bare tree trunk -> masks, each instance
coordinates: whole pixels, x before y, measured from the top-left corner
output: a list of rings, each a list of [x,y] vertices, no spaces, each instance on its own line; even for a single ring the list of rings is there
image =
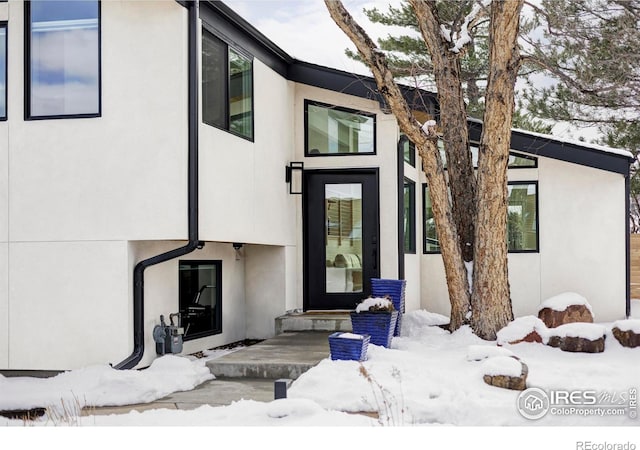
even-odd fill
[[[333,20],[352,41],[358,49],[359,54],[372,71],[379,90],[384,96],[399,124],[400,128],[416,146],[423,161],[423,167],[429,186],[437,232],[441,247],[452,310],[450,327],[453,331],[464,324],[470,301],[469,288],[455,221],[454,221],[447,187],[447,183],[437,145],[437,137],[434,130],[423,130],[420,123],[416,121],[397,85],[384,55],[338,0],[325,0],[325,4]]]
[[[423,39],[430,53],[440,108],[440,120],[447,163],[450,191],[451,189],[453,219],[456,224],[464,261],[473,261],[476,184],[468,137],[467,112],[462,87],[460,55],[450,51],[451,44],[442,37],[441,28],[435,1],[408,0],[414,10]]]
[[[507,171],[514,101],[514,87],[520,62],[517,40],[522,0],[493,0],[491,7],[491,17],[489,41],[489,70],[483,128],[479,150],[477,211],[471,321],[475,333],[481,338],[493,340],[496,336],[496,332],[513,319],[513,315],[509,290],[507,259]]]

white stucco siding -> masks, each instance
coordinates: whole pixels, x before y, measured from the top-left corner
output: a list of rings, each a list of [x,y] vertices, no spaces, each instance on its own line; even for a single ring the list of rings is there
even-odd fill
[[[6,368],[9,364],[9,331],[10,327],[9,316],[8,267],[8,243],[0,243],[0,368]]]
[[[551,296],[567,291],[575,291],[586,297],[593,306],[597,321],[607,321],[623,318],[625,311],[625,204],[624,177],[617,174],[543,157],[538,157],[538,169],[509,169],[509,181],[538,181],[539,253],[509,253],[509,278],[514,316],[536,314],[540,303]],[[450,310],[443,265],[440,255],[422,255],[422,308],[448,315]]]
[[[8,230],[9,188],[9,180],[8,157],[9,153],[8,146],[8,126],[7,122],[0,122],[0,242],[8,242],[9,237]]]
[[[609,321],[623,318],[625,313],[626,282],[625,243],[625,192],[623,176],[586,167],[569,164],[540,157],[539,206],[541,258],[541,300],[566,291],[574,291],[584,296],[592,306],[597,321]]]
[[[262,339],[272,337],[275,333],[275,318],[285,313],[286,309],[287,289],[287,277],[286,270],[291,269],[286,260],[287,255],[285,246],[274,246],[250,245],[243,250],[246,263],[246,330],[247,338]]]
[[[9,23],[9,118],[8,122],[10,229],[12,241],[35,241],[150,239],[182,238],[186,235],[187,95],[187,33],[186,10],[175,2],[151,2],[110,1],[101,3],[102,57],[102,116],[98,118],[23,121],[23,67],[22,4],[11,3]]]
[[[222,333],[184,342],[182,354],[188,354],[244,339],[246,330],[245,257],[236,260],[236,254],[231,244],[223,243],[207,242],[204,248],[178,258],[147,268],[145,272],[145,313],[144,318],[145,336],[145,353],[138,367],[147,366],[157,357],[152,332],[155,325],[160,324],[159,316],[164,314],[166,323],[169,323],[169,314],[179,312],[179,278],[178,269],[180,260],[222,260]],[[132,273],[135,265],[132,261],[139,261],[181,246],[186,242],[170,242],[129,242],[129,251],[133,258],[127,273]],[[133,348],[133,332],[131,321],[124,333],[129,339],[129,345],[121,350],[120,356],[121,361],[130,354]],[[128,317],[132,317],[132,300],[128,300]],[[123,320],[121,315],[118,320]]]
[[[8,364],[2,368],[14,369],[53,370],[71,369],[93,364],[116,363],[128,341],[129,329],[125,320],[130,310],[126,241],[107,242],[71,242],[15,243],[9,244],[10,299],[8,309]]]
[[[285,167],[293,158],[293,85],[257,59],[254,59],[253,67],[254,87],[254,121],[255,129],[253,142],[230,133],[205,124],[200,126],[200,233],[202,239],[209,240],[279,245],[295,244],[295,209],[299,196],[288,195],[288,185],[285,181]]]

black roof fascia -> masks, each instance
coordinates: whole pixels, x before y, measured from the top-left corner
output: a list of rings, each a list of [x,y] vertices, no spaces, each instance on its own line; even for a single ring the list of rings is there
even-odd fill
[[[386,109],[386,104],[383,97],[379,91],[374,78],[363,75],[359,75],[344,71],[297,60],[294,60],[289,67],[287,78],[292,81],[372,100],[378,101],[382,109]],[[435,117],[437,109],[437,101],[436,94],[415,88],[399,85],[401,90],[411,109],[425,112]]]
[[[530,134],[523,131],[512,130],[510,148],[515,151],[522,152],[530,155],[546,157],[598,169],[629,176],[630,164],[633,159],[627,156],[573,143],[560,141],[549,137]],[[479,142],[482,131],[482,123],[474,121],[468,121],[469,129],[469,137],[471,141]]]
[[[301,61],[294,59],[224,3],[218,0],[201,0],[200,14],[203,20],[222,39],[247,51],[288,80],[355,96],[378,101],[384,110],[386,105],[382,96],[379,92],[375,80],[371,77],[352,73]],[[401,91],[409,103],[410,108],[428,113],[435,117],[437,113],[437,99],[436,94],[415,88],[400,86]],[[175,0],[184,6],[185,1]]]
[[[219,37],[231,44],[237,46],[251,54],[279,74],[286,77],[288,66],[294,61],[289,55],[221,1],[208,0],[200,2],[200,15],[203,21],[210,26]]]

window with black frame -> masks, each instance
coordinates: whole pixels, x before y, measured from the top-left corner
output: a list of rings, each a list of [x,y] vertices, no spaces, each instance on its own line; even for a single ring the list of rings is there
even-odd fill
[[[305,156],[312,156],[352,155],[363,154],[373,154],[377,151],[375,145],[376,127],[375,115],[351,109],[305,100]]]
[[[522,182],[508,182],[507,238],[508,252],[538,252],[539,245],[538,226],[538,199],[537,195],[538,185],[537,181],[526,181]],[[440,253],[440,248],[435,226],[435,221],[428,186],[423,184],[423,230],[424,238],[423,253]]]
[[[101,115],[100,34],[100,2],[96,0],[53,1],[49,0],[34,0],[25,2],[25,47],[26,51],[25,84],[26,94],[25,119],[77,117],[95,117]]]
[[[207,124],[230,132],[246,139],[253,140],[254,129],[253,116],[253,63],[251,58],[238,50],[233,48],[207,30],[203,29],[202,38],[202,106],[203,122]]]
[[[189,340],[222,333],[222,299],[221,280],[222,262],[218,260],[212,261],[179,261],[179,305],[181,321],[181,325],[184,329],[184,339]]]
[[[405,178],[404,183],[404,252],[411,254],[416,252],[415,212],[415,183]]]

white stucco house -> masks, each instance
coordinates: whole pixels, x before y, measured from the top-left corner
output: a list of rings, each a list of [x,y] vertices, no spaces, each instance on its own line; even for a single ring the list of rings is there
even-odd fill
[[[111,362],[121,368],[147,366],[156,356],[152,330],[162,315],[180,312],[186,332],[183,354],[249,338],[268,338],[274,334],[274,318],[292,310],[345,310],[369,294],[371,277],[407,279],[407,309],[423,308],[446,315],[449,309],[442,264],[432,224],[428,190],[415,152],[402,140],[394,117],[383,110],[372,79],[295,60],[221,2],[98,0],[57,2],[0,0],[0,370],[58,370]],[[628,183],[630,159],[626,153],[514,130],[509,178],[509,268],[514,314],[533,314],[544,299],[565,291],[576,291],[589,299],[598,320],[624,319],[629,307]],[[407,88],[406,93],[420,118],[437,117],[436,95]],[[470,121],[471,141],[478,141],[482,124]]]

